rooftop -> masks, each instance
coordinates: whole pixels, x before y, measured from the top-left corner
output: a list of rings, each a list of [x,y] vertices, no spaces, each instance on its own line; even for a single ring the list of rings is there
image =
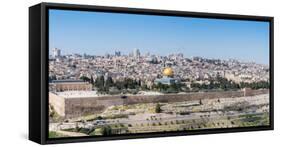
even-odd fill
[[[69,79],[67,80],[53,80],[52,83],[79,83],[83,82],[84,84],[84,81],[82,80],[73,80]]]

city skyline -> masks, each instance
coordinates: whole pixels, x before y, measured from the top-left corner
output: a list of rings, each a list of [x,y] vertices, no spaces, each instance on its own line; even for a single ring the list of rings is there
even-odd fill
[[[49,44],[50,50],[53,48],[58,48],[63,50],[63,54],[69,54],[73,53],[97,55],[114,54],[115,51],[121,51],[122,54],[128,54],[136,48],[140,49],[142,54],[149,52],[149,53],[159,55],[166,56],[172,53],[183,53],[185,57],[200,56],[200,57],[216,59],[235,59],[247,62],[253,62],[265,64],[269,65],[269,23],[265,22],[231,20],[195,18],[139,15],[93,12],[72,11],[60,10],[50,10],[49,21],[50,40]]]
[[[134,49],[130,52],[125,54],[123,53],[119,50],[115,50],[109,53],[106,52],[106,53],[102,55],[98,55],[83,53],[69,53],[65,54],[64,55],[63,50],[56,48],[52,48],[57,50],[59,50],[60,54],[61,57],[66,56],[72,55],[76,55],[85,56],[83,55],[92,56],[97,56],[101,57],[110,56],[135,56],[134,53],[135,49]],[[187,57],[183,55],[183,58],[191,59],[195,57],[204,58],[202,59],[219,60],[224,61],[235,60],[241,63],[253,63],[257,64],[264,65],[268,66],[269,64],[270,63],[264,64],[265,63],[260,63],[252,61],[245,61],[234,58],[227,58],[223,59],[215,58],[210,58],[202,56],[191,56]],[[150,52],[144,53],[143,53],[138,49],[140,52],[140,56],[147,57],[157,56],[164,57],[168,57],[170,55],[175,55],[184,54],[179,52],[177,53],[170,53],[166,55],[164,55],[150,54]],[[52,51],[48,53],[50,58],[58,57],[59,56],[53,54],[57,54]],[[120,52],[120,55],[116,55],[116,53],[119,54]],[[149,56],[147,56],[147,53],[148,53]]]

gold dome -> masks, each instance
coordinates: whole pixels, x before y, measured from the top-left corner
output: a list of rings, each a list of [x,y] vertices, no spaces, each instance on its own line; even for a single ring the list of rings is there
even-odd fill
[[[166,76],[173,76],[173,72],[172,68],[168,67],[163,70],[163,75]]]

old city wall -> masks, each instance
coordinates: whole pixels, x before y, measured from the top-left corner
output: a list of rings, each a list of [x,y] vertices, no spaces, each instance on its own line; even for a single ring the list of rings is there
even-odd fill
[[[252,90],[249,88],[245,88],[244,91],[244,96],[251,96],[263,94],[270,92],[266,89],[256,90]]]
[[[238,97],[258,95],[261,94],[265,94],[269,92],[268,90],[250,90],[252,91],[246,90],[248,91],[235,91],[217,92],[199,93],[177,94],[154,95],[132,95],[128,96],[125,98],[121,98],[121,96],[105,96],[101,97],[81,98],[73,98],[65,99],[65,114],[66,118],[76,117],[78,116],[96,113],[104,111],[107,107],[116,105],[129,104],[147,103],[168,102],[177,102],[195,100],[205,99],[224,98]]]
[[[65,99],[59,96],[57,96],[57,95],[50,92],[49,93],[49,102],[54,108],[57,113],[61,116],[65,116]]]
[[[145,103],[155,102],[153,103],[161,102],[176,102],[187,101],[203,99],[221,98],[224,97],[239,97],[243,96],[244,93],[239,91],[240,92],[235,91],[231,92],[217,92],[201,93],[197,93],[179,94],[172,94],[162,95],[144,96],[130,96],[125,100],[126,102],[124,103],[128,104]]]
[[[65,113],[67,118],[90,114],[96,113],[104,111],[107,107],[116,105],[120,105],[124,104],[124,102],[120,97],[120,96],[110,96],[106,97],[99,97],[81,98],[73,98],[65,99],[65,105],[67,106],[65,109]]]
[[[235,91],[215,92],[211,92],[205,93],[207,92],[197,93],[177,94],[156,95],[151,95],[147,96],[143,95],[137,96],[128,96],[124,101],[125,104],[147,103],[156,102],[174,102],[187,101],[203,99],[225,98],[241,97],[246,96],[251,96],[268,93],[268,90],[263,89],[261,90],[248,90],[250,89],[243,91]]]

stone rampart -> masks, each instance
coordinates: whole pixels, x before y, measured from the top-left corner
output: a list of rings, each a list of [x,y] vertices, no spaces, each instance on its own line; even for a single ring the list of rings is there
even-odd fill
[[[104,96],[84,98],[61,98],[54,94],[50,93],[50,102],[55,108],[59,114],[64,114],[65,117],[68,118],[76,117],[89,114],[98,113],[104,111],[107,107],[116,105],[120,105],[144,103],[155,103],[160,102],[164,103],[169,102],[176,102],[196,100],[204,99],[223,98],[230,98],[237,97],[250,96],[262,94],[265,94],[269,92],[269,90],[264,89],[260,90],[250,90],[252,91],[246,90],[236,91],[214,92],[199,92],[195,93],[177,94],[153,95],[139,95],[117,96],[118,95],[112,96]]]

